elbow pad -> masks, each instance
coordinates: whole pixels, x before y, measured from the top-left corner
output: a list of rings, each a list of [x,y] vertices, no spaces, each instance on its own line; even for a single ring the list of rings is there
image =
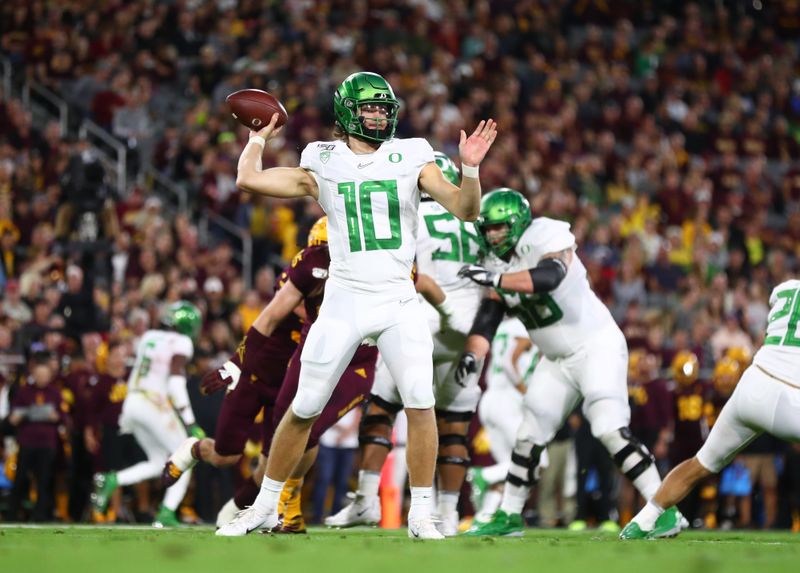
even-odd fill
[[[548,258],[543,260],[534,268],[529,271],[532,280],[534,293],[546,293],[555,290],[563,280],[567,273],[567,268],[562,260],[554,258]]]
[[[506,309],[502,302],[488,298],[482,300],[470,331],[469,335],[479,335],[491,342],[497,330],[505,315]]]

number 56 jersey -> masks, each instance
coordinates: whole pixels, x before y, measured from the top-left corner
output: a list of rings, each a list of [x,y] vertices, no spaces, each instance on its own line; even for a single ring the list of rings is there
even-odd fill
[[[312,142],[302,152],[300,166],[313,174],[319,189],[319,202],[328,217],[328,239],[331,259],[329,279],[350,291],[368,293],[397,291],[404,294],[413,294],[413,284],[409,278],[415,254],[420,192],[418,186],[420,172],[425,165],[434,161],[433,149],[423,138],[388,140],[371,154],[355,154],[344,141]]]
[[[510,313],[520,319],[527,329],[532,341],[546,358],[555,359],[573,354],[589,339],[601,331],[611,328],[615,329],[622,335],[609,311],[592,290],[588,281],[585,267],[575,254],[564,279],[553,292],[529,295],[497,289]],[[544,255],[575,248],[575,238],[568,223],[543,217],[534,219],[515,246],[512,256],[508,262],[490,254],[484,262],[490,270],[506,273],[531,269],[538,265]]]

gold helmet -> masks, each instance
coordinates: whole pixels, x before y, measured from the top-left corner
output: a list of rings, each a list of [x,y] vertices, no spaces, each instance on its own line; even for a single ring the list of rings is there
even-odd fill
[[[312,246],[324,244],[328,242],[327,225],[327,216],[323,216],[314,223],[309,232],[308,239],[308,247]]]
[[[713,376],[713,384],[716,390],[721,394],[725,396],[730,396],[739,380],[742,373],[742,368],[738,361],[724,355],[717,363],[714,369]]]
[[[752,359],[752,356],[749,350],[740,346],[735,346],[727,349],[725,353],[725,357],[730,358],[739,363],[740,367],[744,369],[749,366]]]
[[[688,386],[692,384],[697,380],[699,373],[699,361],[696,354],[687,350],[682,350],[676,354],[671,363],[671,369],[674,379],[682,386]]]

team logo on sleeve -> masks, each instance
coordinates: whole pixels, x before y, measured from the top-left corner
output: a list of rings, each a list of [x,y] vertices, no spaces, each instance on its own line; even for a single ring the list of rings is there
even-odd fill
[[[324,268],[313,267],[312,271],[312,275],[314,278],[321,279],[326,279],[328,276],[328,270]]]
[[[319,156],[320,160],[323,164],[327,163],[330,158],[330,151],[326,150],[321,152]]]
[[[394,152],[389,154],[388,159],[390,162],[394,163],[398,163],[403,160],[402,159],[402,154],[397,152]]]

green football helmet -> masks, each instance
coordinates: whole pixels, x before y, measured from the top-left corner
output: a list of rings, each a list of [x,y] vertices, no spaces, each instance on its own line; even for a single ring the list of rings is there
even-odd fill
[[[202,318],[201,311],[193,304],[185,300],[181,300],[170,304],[165,310],[162,319],[163,324],[188,337],[195,341],[199,334],[202,326]]]
[[[522,194],[512,189],[504,187],[492,190],[482,198],[480,213],[475,223],[479,236],[484,251],[491,252],[500,257],[505,256],[517,243],[531,222],[532,218],[529,202]],[[508,231],[502,239],[491,242],[487,236],[488,226],[506,224]]]
[[[460,171],[453,161],[445,154],[436,150],[434,153],[435,162],[442,172],[446,179],[454,185],[460,186]]]
[[[397,118],[400,105],[394,94],[390,84],[380,75],[369,72],[357,72],[349,76],[343,81],[334,94],[334,113],[337,123],[345,133],[370,141],[379,143],[391,139],[394,135],[397,124]],[[366,127],[364,120],[360,115],[360,106],[371,103],[385,105],[388,110],[386,120],[386,127],[382,129],[371,129]]]

